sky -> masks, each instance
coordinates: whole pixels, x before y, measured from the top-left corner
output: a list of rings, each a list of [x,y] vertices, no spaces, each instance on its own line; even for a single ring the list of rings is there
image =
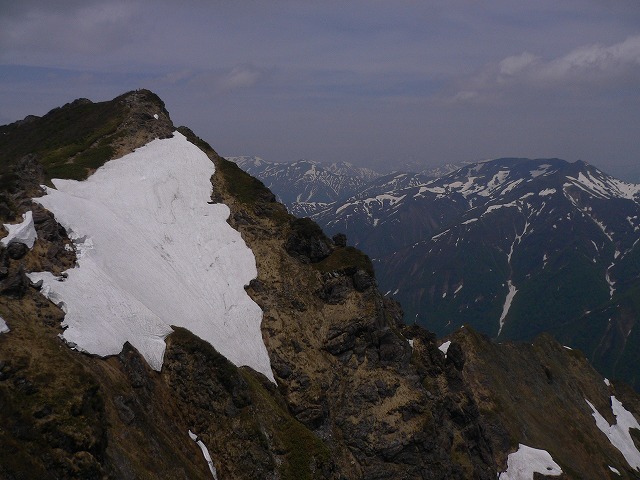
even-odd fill
[[[557,157],[570,161],[583,160],[626,180],[640,181],[640,2],[636,0],[539,0],[528,2],[509,0],[386,0],[313,1],[187,0],[179,2],[162,0],[62,0],[56,1],[0,0],[0,124],[10,123],[31,114],[40,115],[79,97],[101,102],[138,87],[151,89],[163,99],[176,125],[186,125],[223,155],[256,155],[271,161],[292,161],[304,158],[325,162],[346,161],[383,170],[401,168],[408,163],[431,166],[509,156],[538,158]]]

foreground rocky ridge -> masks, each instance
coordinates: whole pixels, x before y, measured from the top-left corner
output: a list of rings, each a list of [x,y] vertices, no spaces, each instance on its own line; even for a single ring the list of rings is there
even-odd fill
[[[155,373],[128,344],[118,356],[102,359],[74,352],[57,337],[64,313],[31,288],[23,273],[39,268],[59,273],[75,262],[65,233],[44,209],[36,211],[37,245],[21,257],[2,250],[3,275],[0,313],[12,330],[0,336],[0,450],[0,475],[4,478],[212,478],[210,471],[189,431],[196,433],[210,451],[218,478],[267,478],[280,479],[493,478],[507,467],[507,457],[520,443],[547,450],[565,473],[564,478],[620,478],[607,467],[611,465],[629,479],[638,476],[595,425],[586,397],[613,423],[609,399],[613,392],[638,419],[640,410],[637,396],[618,385],[609,388],[580,353],[565,349],[546,336],[531,346],[496,345],[468,328],[455,333],[445,356],[435,336],[419,327],[403,325],[401,308],[378,293],[369,259],[337,237],[329,240],[314,223],[292,217],[263,185],[223,158],[186,128],[179,130],[206,152],[215,164],[212,201],[226,203],[231,211],[230,224],[239,231],[255,254],[259,275],[246,289],[264,311],[262,330],[277,386],[249,369],[235,367],[204,342],[181,328],[168,337],[163,371]],[[102,106],[103,112],[120,111],[116,127],[119,148],[133,149],[158,136],[170,135],[173,128],[167,116],[162,124],[152,115],[165,110],[159,99],[147,91],[128,93]],[[29,200],[36,183],[21,177],[24,156],[15,159],[1,150],[2,160],[19,166],[9,173],[4,199],[9,221],[35,205]],[[30,163],[39,180],[47,181],[47,165],[42,155]],[[19,136],[24,126],[14,124],[8,138]],[[63,109],[86,108],[86,102],[73,103]],[[37,118],[26,124],[37,132]]]

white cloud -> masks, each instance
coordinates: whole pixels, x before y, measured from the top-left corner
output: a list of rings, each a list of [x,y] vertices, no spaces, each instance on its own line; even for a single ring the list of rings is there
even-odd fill
[[[614,80],[633,71],[640,79],[640,35],[630,37],[622,42],[608,47],[600,45],[593,45],[579,48],[562,57],[547,63],[537,74],[540,80],[555,81],[573,80],[578,78],[595,79],[608,78]]]
[[[254,86],[259,81],[263,75],[263,72],[254,66],[247,64],[236,66],[222,79],[220,85],[223,90],[233,90],[239,88],[246,88]]]
[[[498,64],[499,70],[499,75],[504,76],[511,76],[519,74],[539,61],[539,57],[528,52],[521,53],[522,54],[505,58]]]
[[[595,89],[599,91],[618,88],[622,85],[629,85],[633,82],[640,82],[640,35],[634,35],[621,42],[608,46],[598,44],[582,46],[556,58],[545,60],[540,56],[527,52],[507,57],[495,64],[490,64],[473,77],[461,82],[456,92],[449,98],[453,101],[458,102],[477,101],[511,93],[521,93],[525,90],[543,90],[570,91],[577,87],[587,90],[588,94],[593,94]]]

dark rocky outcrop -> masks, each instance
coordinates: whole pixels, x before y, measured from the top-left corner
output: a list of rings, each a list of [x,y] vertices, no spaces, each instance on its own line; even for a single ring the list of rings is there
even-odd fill
[[[24,267],[21,265],[17,269],[10,272],[7,275],[0,283],[0,295],[2,295],[18,299],[23,297],[30,285],[30,282],[25,273]]]
[[[294,219],[290,224],[291,232],[285,243],[285,248],[289,254],[306,263],[316,263],[328,257],[331,252],[331,245],[329,240],[317,224],[308,218]]]

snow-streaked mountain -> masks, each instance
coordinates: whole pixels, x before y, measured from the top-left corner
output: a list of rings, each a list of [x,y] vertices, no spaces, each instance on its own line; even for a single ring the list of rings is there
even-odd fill
[[[338,175],[346,177],[352,177],[361,179],[365,182],[369,182],[381,176],[381,174],[374,170],[369,168],[356,166],[348,162],[335,162],[330,164],[326,165],[326,169]]]
[[[440,165],[425,168],[420,170],[420,174],[433,178],[439,178],[462,168],[467,165],[474,163],[475,162],[463,162],[459,163],[447,163]]]
[[[248,173],[261,180],[264,184],[278,195],[279,200],[290,208],[296,203],[328,203],[349,196],[360,189],[368,182],[380,175],[370,169],[357,167],[345,162],[326,165],[314,161],[302,160],[291,163],[282,163],[268,162],[258,157],[238,156],[234,157],[226,157]]]

